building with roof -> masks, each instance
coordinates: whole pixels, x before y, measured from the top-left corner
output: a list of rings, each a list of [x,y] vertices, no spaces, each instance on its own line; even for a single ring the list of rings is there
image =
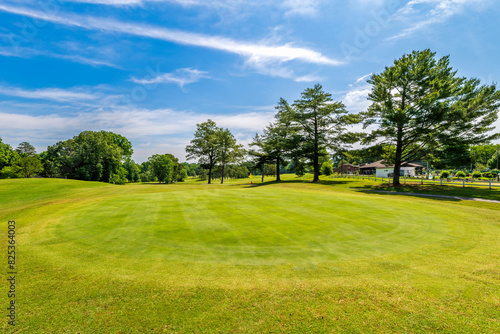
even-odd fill
[[[378,177],[390,177],[394,176],[394,165],[388,163],[383,160],[380,160],[373,163],[367,164],[359,167],[360,173],[362,175],[375,175]],[[422,171],[423,166],[418,164],[407,162],[402,162],[400,169],[400,176],[416,176],[416,174]]]

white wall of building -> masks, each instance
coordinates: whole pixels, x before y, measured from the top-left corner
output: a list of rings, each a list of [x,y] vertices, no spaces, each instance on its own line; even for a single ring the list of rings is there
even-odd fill
[[[393,174],[394,172],[394,168],[377,168],[376,171],[376,176],[379,177],[389,177],[389,174]]]
[[[376,171],[376,176],[378,177],[382,177],[386,178],[390,176],[389,175],[394,173],[394,168],[377,168]],[[408,176],[415,177],[416,175],[415,171],[415,167],[400,167],[401,171],[401,176],[405,175]]]

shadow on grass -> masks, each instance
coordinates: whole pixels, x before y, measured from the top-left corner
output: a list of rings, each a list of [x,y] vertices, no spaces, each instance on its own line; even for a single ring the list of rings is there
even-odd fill
[[[500,201],[500,191],[495,190],[472,188],[465,188],[453,186],[427,185],[422,185],[418,184],[412,185],[403,185],[396,187],[386,184],[382,185],[373,185],[353,186],[352,189],[359,192],[383,195],[400,195],[415,196],[435,199],[457,201],[466,200],[470,198],[489,200],[496,201]],[[447,195],[450,198],[446,198]]]
[[[359,189],[353,188],[358,192],[372,195],[385,196],[410,196],[414,197],[425,198],[440,201],[455,202],[459,202],[465,200],[461,198],[450,195],[441,195],[427,194],[411,192],[405,192],[387,191],[367,189]]]
[[[284,180],[278,181],[274,180],[272,181],[267,181],[251,184],[249,184],[243,185],[244,188],[258,187],[271,185],[276,184],[310,184],[331,185],[329,186],[338,185],[342,185],[350,183],[346,181],[329,181],[325,180],[325,181],[320,180],[319,182],[312,182],[311,180],[305,179],[303,180]],[[230,186],[243,186],[241,185],[243,184],[233,184]]]

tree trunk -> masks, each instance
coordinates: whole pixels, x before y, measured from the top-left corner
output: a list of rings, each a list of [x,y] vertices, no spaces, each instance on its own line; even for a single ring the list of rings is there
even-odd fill
[[[225,168],[224,164],[222,164],[221,175],[221,184],[223,184],[224,176],[224,166]]]
[[[314,175],[313,182],[318,182],[319,180],[319,157],[316,155],[314,158]]]
[[[208,184],[211,184],[211,180],[212,168],[212,164],[210,164],[209,169],[208,180]]]
[[[262,177],[261,182],[265,182],[264,181],[265,167],[263,166],[261,170],[262,174]]]
[[[402,160],[401,162],[402,152],[402,146],[403,144],[401,139],[402,135],[402,131],[400,136],[398,133],[398,140],[396,146],[396,154],[394,167],[393,186],[399,186],[400,184],[400,171]]]
[[[318,127],[317,112],[315,108],[314,111],[315,117],[314,122],[314,162],[313,160],[314,168],[314,173],[313,182],[318,182],[319,180],[319,150],[318,139],[319,135],[318,131]]]
[[[278,155],[276,163],[276,172],[277,174],[276,181],[281,181],[280,176],[280,158]]]

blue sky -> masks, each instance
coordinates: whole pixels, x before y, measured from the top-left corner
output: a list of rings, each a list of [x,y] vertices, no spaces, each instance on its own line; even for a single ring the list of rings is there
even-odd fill
[[[0,137],[15,148],[22,141],[30,141],[40,152],[58,141],[70,138],[84,130],[109,130],[126,136],[134,144],[134,160],[142,162],[155,153],[172,153],[184,161],[184,148],[192,138],[197,124],[211,118],[220,126],[229,128],[245,145],[273,119],[274,107],[281,96],[291,102],[305,89],[319,82],[337,100],[342,100],[350,112],[363,111],[370,103],[365,99],[371,87],[365,82],[370,74],[380,72],[403,54],[429,48],[441,56],[450,55],[452,65],[461,76],[480,78],[484,84],[497,83],[500,77],[499,2],[494,0],[274,0],[215,0],[74,0],[60,1],[0,0]]]

